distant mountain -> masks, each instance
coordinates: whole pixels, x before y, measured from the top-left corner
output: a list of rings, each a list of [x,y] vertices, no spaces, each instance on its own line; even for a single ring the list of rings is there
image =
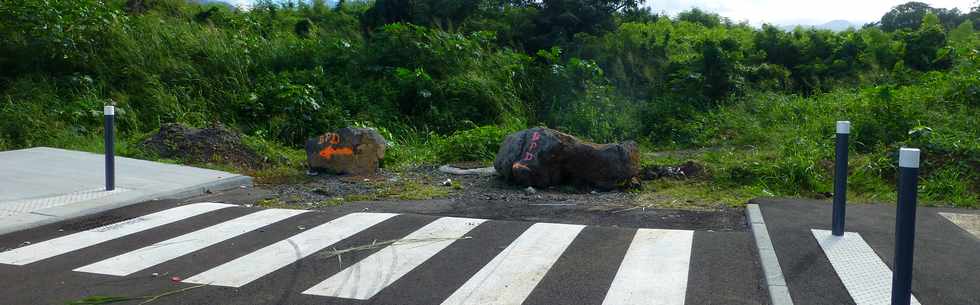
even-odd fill
[[[862,25],[845,20],[834,20],[823,24],[815,25],[783,25],[779,27],[786,31],[791,31],[797,27],[797,26],[801,26],[805,28],[812,28],[830,30],[836,32],[840,32],[852,27],[856,29],[860,29]]]
[[[826,29],[838,32],[846,30],[852,27],[858,29],[862,26],[846,20],[834,20],[814,27],[821,29]]]

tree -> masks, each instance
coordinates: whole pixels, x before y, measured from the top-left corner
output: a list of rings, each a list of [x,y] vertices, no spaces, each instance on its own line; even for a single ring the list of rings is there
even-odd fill
[[[653,12],[651,8],[647,7],[641,7],[637,8],[632,8],[624,9],[620,14],[620,22],[623,23],[631,22],[644,23],[654,23],[659,20],[659,16]]]
[[[739,49],[738,43],[731,38],[726,38],[721,41],[707,40],[702,43],[700,47],[701,56],[700,61],[700,72],[703,77],[702,94],[710,100],[712,104],[716,104],[735,91],[738,77],[735,72],[735,68],[738,57]]]
[[[968,18],[968,14],[963,14],[958,8],[948,9],[943,9],[942,8],[935,10],[938,17],[940,22],[946,30],[952,29],[956,27]]]
[[[712,28],[720,26],[724,23],[729,23],[729,21],[716,14],[706,12],[698,8],[694,8],[690,10],[682,12],[678,14],[678,20],[701,24],[708,28]]]
[[[969,19],[973,20],[974,24],[974,28],[980,28],[980,2],[977,2],[977,6],[973,7],[968,15],[967,14],[968,19]]]
[[[883,16],[880,22],[882,29],[889,32],[901,29],[914,30],[919,28],[924,17],[929,13],[937,13],[936,9],[925,3],[919,2],[909,2],[895,7]]]
[[[860,60],[860,56],[862,51],[868,48],[868,46],[858,32],[851,31],[847,31],[841,34],[843,40],[835,51],[834,56],[834,73],[841,74],[847,74],[854,73],[863,64]],[[841,63],[845,65],[844,67],[837,66],[837,63]]]
[[[414,1],[396,0],[377,0],[373,6],[362,16],[362,23],[371,28],[375,28],[382,25],[400,22],[405,22],[419,25],[436,27],[451,31],[459,24],[479,10],[482,0],[418,0]]]
[[[757,48],[765,53],[765,58],[766,62],[781,65],[788,68],[792,68],[796,66],[802,58],[802,52],[797,46],[793,44],[789,35],[777,27],[769,24],[764,24],[762,30],[755,33],[754,41]]]
[[[864,52],[867,56],[866,60],[868,64],[872,65],[880,69],[888,69],[894,66],[900,58],[901,54],[901,42],[895,40],[892,36],[894,34],[887,33],[878,28],[868,28],[861,31],[863,40],[867,43],[867,47]]]
[[[976,47],[977,42],[975,34],[974,23],[968,20],[963,22],[955,29],[949,32],[948,38],[950,46],[956,50],[958,54],[965,54]]]
[[[904,62],[911,68],[922,71],[928,71],[948,68],[952,64],[948,54],[939,52],[946,47],[946,35],[943,29],[939,23],[938,16],[930,13],[923,18],[922,26],[916,31],[908,34],[904,37],[906,48]]]
[[[574,36],[579,33],[587,33],[595,35],[615,30],[616,26],[614,16],[618,12],[637,9],[646,0],[596,0],[592,1],[570,0],[543,0],[540,4],[540,12],[535,19],[536,31],[527,40],[526,45],[531,53],[557,45],[567,44],[572,41]]]
[[[396,1],[377,0],[370,9],[368,9],[362,17],[362,23],[366,26],[372,29],[388,24],[402,22],[408,22],[412,19],[411,17],[412,11],[411,6],[411,2],[407,1]]]

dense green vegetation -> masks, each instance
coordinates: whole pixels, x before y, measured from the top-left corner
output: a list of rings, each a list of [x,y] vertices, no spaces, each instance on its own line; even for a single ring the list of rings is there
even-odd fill
[[[875,24],[842,32],[797,28],[789,33],[769,24],[757,28],[696,9],[673,17],[655,15],[638,0],[498,0],[342,1],[334,8],[321,1],[260,2],[245,12],[216,4],[202,5],[180,0],[4,0],[0,6],[0,150],[42,145],[98,150],[102,104],[118,105],[123,155],[142,155],[135,143],[167,121],[199,126],[219,122],[245,132],[247,142],[264,154],[279,154],[293,166],[303,158],[296,150],[307,137],[348,125],[376,127],[393,143],[386,166],[396,168],[419,163],[492,159],[497,143],[507,132],[531,126],[545,125],[597,141],[638,140],[646,150],[689,150],[691,154],[648,155],[646,163],[670,163],[692,158],[707,165],[710,175],[688,184],[658,183],[655,188],[691,190],[691,185],[728,190],[736,200],[759,195],[817,196],[830,191],[834,120],[853,121],[851,190],[857,198],[892,202],[897,147],[910,146],[924,148],[922,191],[927,202],[977,207],[980,196],[980,10],[944,10],[913,2],[896,7]]]

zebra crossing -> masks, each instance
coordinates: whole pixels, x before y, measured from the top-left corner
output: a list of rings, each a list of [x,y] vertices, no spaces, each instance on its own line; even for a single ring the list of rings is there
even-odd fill
[[[376,251],[355,262],[345,264],[338,272],[320,275],[315,284],[302,288],[302,295],[355,302],[370,300],[404,278],[418,272],[426,263],[460,264],[460,262],[430,262],[459,241],[467,239],[475,229],[493,222],[483,219],[439,217],[423,225],[408,229],[407,235],[378,247]],[[447,279],[445,284],[455,288],[438,304],[522,304],[532,295],[560,259],[568,254],[571,245],[578,239],[586,226],[566,224],[533,223],[480,266],[472,266],[476,271],[461,281]],[[685,304],[695,235],[693,231],[653,229],[621,230],[632,234],[623,256],[607,258],[620,262],[611,281],[600,285],[607,288],[601,303],[605,305],[632,304]],[[300,231],[251,252],[234,254],[235,258],[180,280],[184,284],[204,284],[217,287],[242,288],[319,253],[334,251],[341,242],[392,222],[400,214],[384,213],[350,213]],[[71,270],[75,273],[127,277],[219,244],[311,212],[299,210],[265,209],[239,216],[133,250],[89,262]],[[0,253],[0,264],[16,266],[43,265],[48,260],[193,217],[231,208],[236,206],[217,203],[197,203],[168,209],[100,227],[53,238]],[[429,282],[440,282],[439,278],[429,278]]]
[[[519,304],[526,298],[541,279],[584,226],[578,225],[547,224],[539,223],[532,226],[465,283],[445,301],[442,305],[511,304]]]
[[[114,257],[97,262],[74,270],[75,271],[121,276],[125,276],[223,241],[305,212],[300,210],[269,209],[250,214],[181,236]]]
[[[456,239],[462,238],[470,231],[486,220],[448,217],[443,217],[406,236],[404,240],[417,241],[429,241],[409,247],[402,247],[395,245],[386,247],[375,254],[349,267],[303,292],[305,294],[365,300],[369,299],[400,277],[406,274],[448,246]]]
[[[353,213],[308,230],[295,236],[286,239],[187,279],[183,282],[233,287],[240,287],[294,262],[326,248],[331,245],[392,217],[397,214],[383,213]]]
[[[23,265],[36,262],[59,255],[88,247],[104,242],[181,220],[190,217],[225,208],[235,206],[230,204],[210,203],[199,203],[175,208],[82,232],[0,253],[0,264]]]

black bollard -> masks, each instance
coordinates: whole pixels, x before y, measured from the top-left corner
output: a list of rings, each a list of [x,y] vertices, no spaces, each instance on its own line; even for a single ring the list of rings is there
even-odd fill
[[[833,214],[832,225],[832,234],[835,236],[843,236],[844,230],[846,207],[846,189],[848,161],[848,139],[850,128],[850,121],[838,121],[836,127],[835,173],[834,180]]]
[[[894,267],[891,305],[909,305],[911,301],[911,288],[916,215],[917,193],[917,181],[918,177],[920,150],[911,148],[901,148],[899,159],[898,202],[896,217],[896,229]]]
[[[104,106],[104,123],[105,167],[105,185],[106,191],[110,191],[114,190],[115,183],[114,156],[114,121],[115,111],[114,106]]]

